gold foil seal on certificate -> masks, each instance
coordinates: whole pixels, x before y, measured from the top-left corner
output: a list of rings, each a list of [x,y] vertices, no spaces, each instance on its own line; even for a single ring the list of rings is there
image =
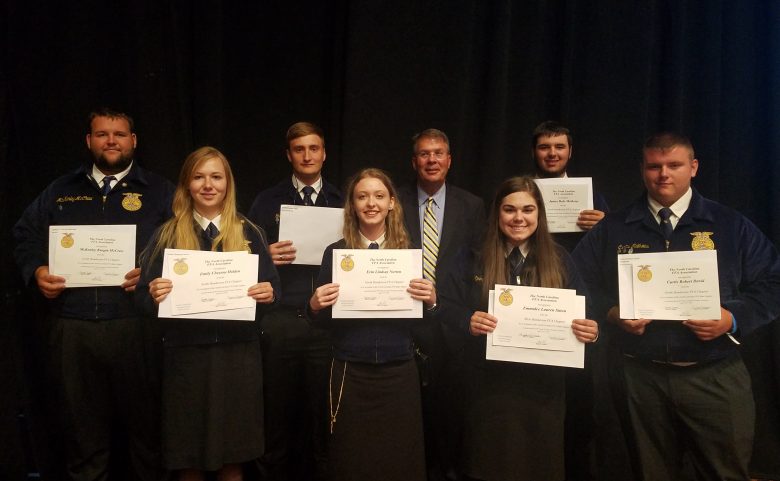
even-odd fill
[[[652,279],[653,275],[649,265],[639,265],[640,269],[637,273],[637,278],[642,282],[648,282]]]
[[[133,212],[138,210],[142,208],[142,203],[140,198],[142,194],[136,193],[124,193],[124,198],[122,201],[122,206],[125,210]]]
[[[64,233],[62,238],[60,242],[60,245],[64,248],[71,248],[74,244],[73,233]]]
[[[352,259],[352,255],[344,254],[346,255],[342,255],[342,259],[340,263],[340,266],[343,271],[347,272],[351,271],[354,267],[354,262]]]
[[[513,302],[513,297],[511,293],[511,289],[507,288],[503,289],[502,288],[502,292],[499,296],[499,302],[504,306],[510,306]]]
[[[174,272],[179,275],[183,275],[187,273],[188,271],[188,266],[184,258],[180,258],[182,259],[177,259],[173,267]]]
[[[710,237],[715,233],[711,232],[690,232],[693,237],[691,243],[691,247],[694,251],[701,250],[714,250],[715,246],[714,242]]]

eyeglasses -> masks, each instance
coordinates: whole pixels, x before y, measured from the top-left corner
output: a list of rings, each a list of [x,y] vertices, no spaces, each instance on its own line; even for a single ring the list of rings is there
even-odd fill
[[[416,153],[416,157],[423,160],[428,160],[433,157],[435,160],[441,160],[445,158],[448,153],[442,150],[432,151],[434,152],[426,151],[420,151]]]

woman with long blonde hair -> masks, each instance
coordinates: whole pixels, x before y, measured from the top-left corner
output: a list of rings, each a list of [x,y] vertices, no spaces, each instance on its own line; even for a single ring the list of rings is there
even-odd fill
[[[258,323],[253,322],[212,319],[160,319],[163,336],[163,453],[165,466],[176,473],[180,480],[203,480],[206,472],[213,471],[219,481],[240,480],[243,475],[242,463],[259,458],[264,452],[262,370]],[[174,217],[161,226],[141,256],[142,276],[136,292],[137,301],[146,312],[155,316],[159,304],[175,289],[175,281],[161,277],[163,252],[166,248],[221,251],[245,251],[259,255],[258,281],[246,293],[257,302],[256,322],[279,295],[279,282],[275,267],[269,258],[264,233],[236,211],[235,182],[229,163],[223,154],[213,147],[203,147],[189,154],[182,167],[173,201]]]
[[[482,252],[471,262],[475,267],[445,277],[441,282],[443,318],[467,337],[464,373],[466,390],[461,462],[463,474],[470,480],[502,481],[535,479],[557,481],[564,480],[565,368],[551,366],[486,360],[486,335],[495,329],[499,321],[487,311],[488,293],[497,283],[538,287],[575,289],[582,296],[585,292],[573,262],[564,249],[554,243],[548,229],[541,193],[531,177],[513,177],[503,182],[498,188],[494,198]],[[573,319],[571,328],[576,340],[585,343],[595,342],[598,336],[598,325],[591,319]]]
[[[331,307],[339,297],[339,285],[331,282],[333,249],[407,249],[410,245],[395,187],[387,174],[378,169],[369,168],[361,171],[351,178],[345,191],[348,198],[344,212],[343,239],[329,246],[325,251],[317,287],[308,304],[308,313],[313,323],[330,327],[333,344],[333,356],[329,386],[329,399],[331,435],[329,442],[329,479],[341,481],[380,479],[386,481],[422,481],[426,479],[418,371],[413,360],[412,338],[410,330],[412,323],[425,321],[405,319],[331,319]],[[436,305],[436,291],[429,279],[410,279],[408,290],[411,297],[424,302],[426,317],[432,315]]]

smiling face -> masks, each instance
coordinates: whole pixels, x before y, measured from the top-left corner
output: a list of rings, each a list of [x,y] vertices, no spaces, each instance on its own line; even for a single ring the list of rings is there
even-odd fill
[[[533,153],[538,170],[544,177],[561,177],[565,174],[567,165],[571,157],[572,151],[567,135],[561,133],[560,135],[544,136],[538,137]]]
[[[135,134],[131,132],[129,123],[125,118],[97,116],[91,121],[91,131],[86,137],[86,143],[94,158],[95,165],[103,174],[112,175],[121,172],[129,166],[132,160],[137,141]]]
[[[387,186],[380,179],[373,177],[367,177],[360,180],[355,186],[352,193],[352,205],[358,220],[360,231],[368,238],[373,240],[384,232],[385,228],[385,220],[390,210],[394,208],[395,204],[395,200],[390,194]]]
[[[500,205],[498,223],[500,229],[505,238],[506,242],[514,246],[518,246],[524,243],[537,231],[539,211],[536,201],[528,192],[521,191],[512,193],[503,198]]]
[[[193,171],[189,183],[189,191],[192,198],[195,210],[200,214],[208,219],[212,219],[221,213],[227,189],[227,178],[224,165],[220,158],[211,157],[201,162]]]
[[[644,182],[649,195],[665,207],[671,206],[687,192],[691,184],[691,179],[697,175],[698,163],[689,149],[683,146],[676,146],[670,149],[645,149],[642,167]]]
[[[445,182],[448,171],[451,165],[451,157],[448,144],[442,138],[432,137],[420,137],[415,144],[415,153],[412,159],[412,165],[417,173],[417,177],[420,187],[430,195],[432,195],[440,189]]]

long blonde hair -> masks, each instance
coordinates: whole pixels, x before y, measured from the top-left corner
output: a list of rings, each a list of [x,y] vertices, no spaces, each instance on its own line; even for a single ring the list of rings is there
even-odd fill
[[[233,251],[246,250],[247,244],[242,224],[247,221],[238,215],[236,208],[235,181],[228,160],[217,148],[205,146],[194,151],[187,156],[181,169],[173,200],[172,207],[174,216],[161,226],[158,240],[149,254],[147,259],[154,259],[164,248],[170,248],[196,250],[200,249],[199,232],[195,228],[195,222],[193,217],[194,203],[189,188],[194,172],[205,162],[212,159],[219,159],[222,163],[225,171],[226,181],[225,197],[222,205],[220,223],[220,233],[212,243],[211,250]],[[143,252],[142,258],[147,258],[147,253]]]
[[[523,268],[523,285],[556,288],[564,287],[566,280],[563,263],[556,245],[549,231],[542,195],[533,179],[527,176],[509,178],[500,184],[493,199],[486,236],[482,251],[483,273],[482,300],[487,301],[489,290],[494,288],[495,284],[508,284],[506,261],[506,239],[498,224],[503,200],[509,195],[516,192],[527,192],[537,204],[538,214],[537,229],[528,240],[529,252]]]
[[[349,179],[345,191],[348,197],[344,207],[344,215],[343,236],[346,242],[346,247],[353,249],[362,247],[361,242],[358,216],[353,204],[355,187],[362,180],[368,178],[374,178],[382,182],[387,189],[390,196],[394,201],[394,208],[388,212],[385,222],[385,236],[384,247],[391,249],[405,249],[410,247],[409,235],[404,225],[404,219],[402,207],[395,188],[388,174],[381,169],[373,168],[367,168],[358,172]]]

